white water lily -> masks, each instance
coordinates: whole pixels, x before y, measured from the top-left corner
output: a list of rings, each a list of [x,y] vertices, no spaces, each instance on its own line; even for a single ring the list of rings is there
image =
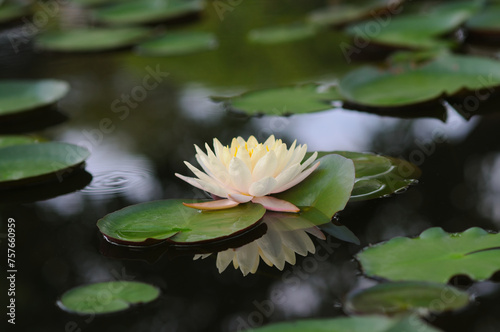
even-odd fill
[[[219,273],[222,273],[232,262],[235,269],[239,268],[244,275],[256,272],[261,259],[269,266],[274,266],[280,270],[283,270],[286,262],[292,265],[296,263],[296,253],[304,257],[309,253],[315,253],[315,247],[313,242],[307,233],[323,240],[326,238],[323,232],[317,227],[308,221],[301,219],[296,221],[277,217],[267,216],[264,221],[267,226],[267,232],[260,238],[240,247],[228,249],[217,253],[217,258],[216,263]],[[195,260],[200,258],[204,259],[212,254],[201,254],[193,256]]]
[[[280,140],[271,135],[264,143],[259,143],[255,137],[251,135],[246,142],[242,137],[234,138],[230,146],[224,146],[215,138],[213,142],[214,151],[205,143],[207,153],[203,152],[199,147],[195,145],[197,160],[204,172],[195,167],[188,162],[184,162],[197,178],[184,176],[176,173],[175,175],[188,183],[223,199],[200,203],[184,203],[190,207],[205,210],[213,210],[230,208],[242,203],[251,202],[261,204],[268,210],[286,212],[299,212],[299,208],[288,202],[268,195],[282,192],[298,184],[308,176],[319,166],[319,162],[309,167],[316,159],[317,152],[301,164],[307,151],[307,145],[296,145],[296,140],[289,148]]]

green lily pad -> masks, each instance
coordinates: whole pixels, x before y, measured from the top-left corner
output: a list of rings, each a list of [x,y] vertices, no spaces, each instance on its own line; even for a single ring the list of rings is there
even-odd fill
[[[129,244],[146,244],[166,240],[177,243],[197,243],[207,241],[214,241],[243,232],[258,222],[264,215],[265,209],[262,205],[253,203],[241,204],[233,208],[225,210],[209,211],[201,211],[185,206],[181,203],[189,201],[185,199],[171,199],[167,200],[148,202],[130,206],[107,215],[98,221],[97,225],[102,234],[114,242]]]
[[[314,207],[329,218],[333,217],[335,213],[343,209],[349,200],[354,183],[355,177],[353,161],[338,155],[331,154],[323,157],[319,159],[320,163],[319,167],[310,175],[304,181],[282,193],[274,195],[278,198],[292,203],[297,206],[307,206]]]
[[[350,202],[379,198],[406,190],[409,186],[416,183],[421,174],[420,169],[411,163],[404,160],[368,153],[364,153],[344,151],[334,151],[330,152],[319,152],[317,156],[321,157],[333,154],[338,154],[353,161],[355,169],[355,183],[351,195]]]
[[[132,281],[111,281],[86,285],[74,288],[64,293],[58,302],[59,307],[63,310],[78,314],[103,314],[126,310],[133,306],[151,302],[158,298],[160,294],[160,290],[156,287],[145,283]]]
[[[393,108],[417,104],[437,99],[441,97],[452,96],[461,92],[500,86],[500,62],[493,60],[479,57],[454,55],[446,54],[438,57],[434,60],[419,67],[410,65],[394,67],[387,70],[382,70],[369,66],[362,67],[349,73],[340,80],[339,87],[339,92],[347,100],[357,105],[379,108]]]
[[[266,89],[247,92],[241,95],[229,98],[222,98],[214,97],[213,100],[218,101],[224,101],[228,106],[231,109],[243,112],[249,115],[258,115],[263,114],[276,116],[297,113],[305,113],[321,111],[334,108],[331,104],[332,101],[341,99],[336,87],[331,87],[321,90],[319,85],[315,84],[304,84],[306,85],[279,87],[281,88]]]
[[[19,113],[23,112],[36,110],[53,104],[65,96],[69,90],[68,82],[57,80],[46,79],[48,80],[4,80],[0,81],[0,116],[9,116],[15,113]]]
[[[312,25],[304,24],[291,24],[287,25],[284,25],[268,27],[251,30],[248,35],[248,39],[250,42],[262,44],[277,44],[289,42],[306,39],[314,36],[316,32],[316,28]]]
[[[131,0],[68,0],[69,2],[85,7],[90,7],[106,5],[119,2],[124,2],[129,1]]]
[[[29,7],[24,4],[17,2],[11,2],[1,3],[0,1],[0,24],[15,20],[20,18],[28,14],[29,14]]]
[[[348,27],[347,32],[355,36],[375,43],[397,47],[406,47],[419,49],[438,47],[442,45],[446,46],[449,45],[435,38],[455,30],[480,8],[479,4],[468,1],[455,4],[439,6],[430,12],[407,15],[401,15],[393,17],[389,20],[381,22],[380,18],[367,21]]]
[[[148,38],[150,34],[150,30],[145,28],[133,27],[128,28],[86,28],[63,31],[53,31],[44,33],[38,36],[36,40],[36,47],[47,51],[68,52],[97,52],[113,50],[123,48],[130,47]]]
[[[419,282],[393,282],[380,284],[370,288],[353,292],[348,295],[345,307],[349,312],[361,314],[376,314],[391,315],[408,312],[428,313],[426,312],[439,313],[446,311],[460,309],[468,305],[470,298],[467,293],[451,286],[439,283]]]
[[[109,6],[94,11],[94,17],[100,22],[112,25],[120,25],[145,24],[161,22],[175,19],[200,12],[203,8],[203,2],[199,0],[136,0]]]
[[[138,53],[142,55],[161,56],[183,55],[213,49],[217,46],[217,41],[214,34],[205,32],[197,32],[183,31],[181,32],[168,32],[164,35],[153,40],[147,41],[138,45],[136,49]]]
[[[431,228],[425,231],[417,238],[398,237],[377,245],[365,249],[355,256],[360,262],[365,274],[371,277],[380,277],[392,280],[404,280],[429,281],[445,283],[452,277],[456,275],[465,275],[474,280],[484,280],[492,276],[496,271],[500,271],[500,234],[491,234],[480,228],[475,227],[469,229],[462,233],[448,234],[440,228]]]
[[[0,188],[12,187],[16,187],[28,184],[33,184],[42,182],[53,179],[60,179],[72,172],[71,170],[81,166],[91,153],[88,150],[82,147],[66,143],[54,142],[29,144],[11,146],[0,149]]]
[[[499,21],[500,13],[500,5],[486,7],[483,11],[472,17],[466,22],[466,28],[475,32],[494,33],[500,33],[500,19]]]
[[[349,23],[371,17],[373,14],[383,10],[389,10],[388,5],[393,11],[403,1],[374,0],[366,4],[355,4],[341,3],[328,7],[319,9],[312,12],[308,15],[307,20],[309,23],[321,26],[342,26]]]
[[[329,319],[320,319],[302,320],[273,324],[259,328],[248,330],[247,332],[339,332],[364,332],[368,331],[373,332],[438,332],[441,331],[429,325],[420,319],[413,317],[406,317],[392,318],[381,316],[354,316],[352,317],[345,317]]]
[[[38,137],[33,136],[15,135],[8,135],[4,136],[0,136],[0,148],[2,148],[10,146],[28,144],[34,143],[38,143],[41,139]]]

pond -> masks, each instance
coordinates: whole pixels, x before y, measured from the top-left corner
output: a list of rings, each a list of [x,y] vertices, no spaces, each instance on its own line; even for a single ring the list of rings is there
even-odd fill
[[[74,153],[79,158],[54,161],[64,177],[38,184],[8,183],[20,169],[46,166],[37,164],[36,150],[0,147],[0,163],[15,159],[16,167],[0,168],[0,236],[5,306],[15,303],[15,310],[7,308],[1,323],[8,331],[241,331],[291,320],[364,317],[374,326],[394,313],[374,312],[358,304],[357,291],[376,285],[390,286],[389,280],[410,281],[404,300],[420,292],[422,278],[390,275],[394,253],[406,252],[420,271],[419,257],[440,262],[439,250],[456,237],[465,241],[456,245],[459,250],[468,246],[468,236],[481,244],[464,253],[463,268],[441,277],[440,271],[430,272],[426,280],[436,287],[421,311],[429,309],[429,304],[450,305],[442,287],[456,286],[453,298],[465,299],[465,304],[441,312],[420,312],[430,331],[500,331],[500,241],[494,236],[500,228],[500,30],[488,21],[480,0],[475,7],[460,1],[447,1],[449,7],[432,10],[437,3],[366,1],[347,6],[347,1],[171,1],[177,15],[162,13],[161,1],[34,1],[11,21],[0,16],[0,135],[29,135],[25,140],[62,142],[86,148]],[[288,144],[307,144],[307,151],[353,151],[391,157],[342,153],[341,161],[354,159],[358,181],[366,161],[368,172],[383,166],[416,165],[413,172],[399,178],[395,190],[385,191],[392,184],[366,174],[364,188],[374,195],[357,197],[351,187],[336,187],[338,195],[347,190],[343,204],[330,203],[334,224],[318,228],[318,219],[268,211],[260,224],[255,224],[266,210],[257,204],[216,211],[224,217],[201,219],[196,227],[177,224],[169,235],[136,237],[96,225],[112,213],[138,203],[175,199],[181,202],[208,199],[210,195],[188,184],[174,174],[189,175],[186,160],[198,168],[194,144],[204,150],[215,138],[229,146],[233,138],[254,136],[260,143],[272,135]],[[62,303],[63,293],[83,285],[110,281],[142,282],[154,286],[135,292],[152,296],[132,302],[132,309],[97,315],[92,310],[79,314]],[[31,101],[30,96],[14,96],[14,80],[52,80],[48,85],[29,87],[42,99],[37,110],[2,115],[2,110]],[[398,237],[418,238],[391,251],[392,242],[372,247],[380,251],[379,272],[365,248]],[[304,203],[306,191],[284,192],[280,198]],[[319,155],[321,171],[329,170],[337,157]],[[215,243],[196,243],[212,232],[224,239]],[[24,1],[0,1],[0,13]],[[89,35],[85,28],[106,29],[113,25],[115,31]],[[238,211],[239,227],[222,211]],[[412,24],[398,20],[425,10]],[[304,325],[299,330],[323,331],[321,326]],[[448,238],[444,241],[420,244],[429,237]],[[203,228],[200,234],[189,235],[188,228]],[[319,190],[318,199],[337,195]],[[325,15],[327,6],[335,6],[332,18]],[[320,204],[301,211],[313,215]],[[177,245],[158,243],[170,236]],[[141,3],[157,8],[142,13]],[[51,34],[78,31],[74,36]],[[68,145],[46,147],[52,152]],[[473,252],[482,254],[475,266]],[[84,169],[71,170],[85,160]],[[263,254],[283,249],[286,254]],[[112,8],[123,3],[131,8]]]

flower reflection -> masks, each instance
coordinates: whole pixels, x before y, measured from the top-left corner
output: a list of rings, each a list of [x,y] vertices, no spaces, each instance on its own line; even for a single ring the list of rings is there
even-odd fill
[[[256,272],[260,263],[260,259],[269,266],[276,266],[279,270],[283,270],[286,262],[292,265],[296,263],[296,253],[302,256],[315,253],[315,247],[313,242],[308,233],[322,240],[326,238],[324,233],[310,221],[298,215],[290,215],[268,212],[263,219],[263,223],[267,225],[267,232],[260,238],[238,248],[231,248],[217,253],[217,257],[216,264],[220,274],[230,265],[231,261],[235,269],[239,268],[244,275]],[[195,255],[193,259],[206,258],[212,254],[208,254],[203,254]]]

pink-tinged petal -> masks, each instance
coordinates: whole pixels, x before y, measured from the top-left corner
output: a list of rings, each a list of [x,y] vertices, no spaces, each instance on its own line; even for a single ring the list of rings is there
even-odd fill
[[[279,193],[289,189],[290,188],[296,185],[302,181],[308,176],[319,166],[320,162],[317,162],[317,163],[297,176],[297,177],[290,182],[282,186],[275,189],[272,193]]]
[[[250,201],[251,199],[252,201],[253,196],[246,195],[234,193],[232,193],[227,195],[228,198],[239,203],[245,203]]]
[[[261,196],[265,196],[269,194],[275,187],[277,185],[277,181],[272,177],[266,177],[256,182],[252,183],[249,189],[249,194],[252,196],[260,197]]]
[[[268,210],[280,212],[298,212],[301,210],[293,204],[289,202],[273,197],[269,196],[263,196],[261,197],[254,197],[252,200],[253,203],[261,204],[262,205]]]
[[[215,200],[206,202],[198,203],[184,203],[183,201],[183,205],[191,208],[203,210],[217,210],[228,209],[237,206],[239,203],[235,201],[228,199],[223,199],[221,200]]]

